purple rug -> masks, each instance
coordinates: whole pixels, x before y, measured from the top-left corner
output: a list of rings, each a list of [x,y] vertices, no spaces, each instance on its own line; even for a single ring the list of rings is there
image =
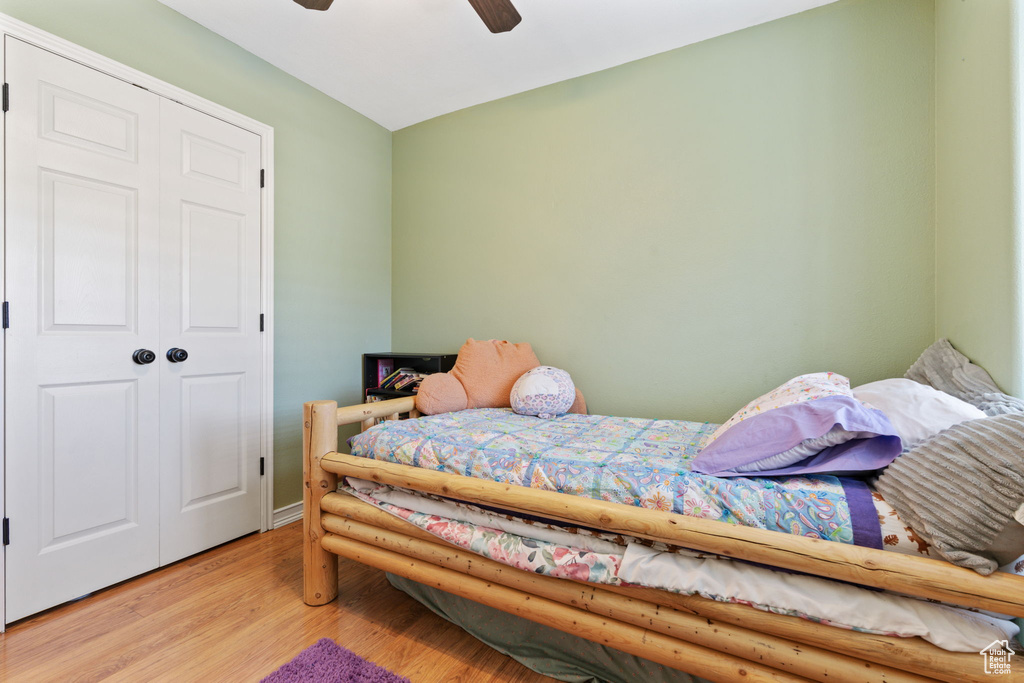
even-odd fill
[[[325,637],[303,651],[292,660],[267,677],[262,679],[261,683],[410,683],[409,679],[396,675],[340,646]]]

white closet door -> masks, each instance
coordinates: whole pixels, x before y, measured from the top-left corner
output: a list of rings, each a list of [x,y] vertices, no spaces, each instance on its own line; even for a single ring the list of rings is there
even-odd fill
[[[261,376],[260,301],[260,136],[168,100],[161,101],[161,232],[162,236],[160,369],[161,373],[161,564],[165,564],[260,528],[261,498],[259,473]],[[185,349],[189,357],[180,363],[169,362],[165,356],[171,348]]]
[[[6,117],[7,190],[6,285],[11,308],[6,341],[6,421],[7,513],[12,525],[7,553],[7,621],[11,621],[151,569],[158,565],[159,376],[162,362],[142,366],[133,362],[133,352],[144,347],[158,353],[159,198],[158,194],[159,98],[149,92],[6,36],[6,76],[11,88],[11,108]]]

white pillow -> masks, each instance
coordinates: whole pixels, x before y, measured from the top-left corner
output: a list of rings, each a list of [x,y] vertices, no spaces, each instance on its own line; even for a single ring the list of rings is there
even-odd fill
[[[910,379],[894,378],[874,382],[854,388],[852,393],[856,399],[882,411],[889,419],[903,443],[904,451],[943,430],[964,421],[987,417],[981,410],[951,395]]]
[[[548,366],[539,366],[524,373],[514,384],[510,394],[510,403],[513,410],[517,414],[549,419],[568,412],[575,400],[575,388],[572,379],[566,371]]]
[[[805,439],[796,446],[785,452],[758,461],[734,467],[735,472],[754,473],[785,468],[808,458],[828,448],[845,443],[854,439],[867,439],[877,435],[870,432],[852,432],[836,426],[821,437]]]

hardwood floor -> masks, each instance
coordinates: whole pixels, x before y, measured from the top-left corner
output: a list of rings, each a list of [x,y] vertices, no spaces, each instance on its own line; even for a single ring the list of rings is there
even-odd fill
[[[51,681],[204,681],[258,681],[322,637],[330,638],[354,652],[418,683],[495,681],[513,683],[551,681],[486,646],[389,585],[381,572],[341,559],[340,600],[322,607],[308,607],[301,600],[301,523],[297,522],[264,534],[252,535],[12,625],[0,638],[0,680],[39,683]]]

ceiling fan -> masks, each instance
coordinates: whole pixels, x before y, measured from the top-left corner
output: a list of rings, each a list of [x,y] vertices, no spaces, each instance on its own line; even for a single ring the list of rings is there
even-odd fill
[[[468,0],[487,27],[493,33],[498,33],[510,31],[521,22],[521,16],[509,0]],[[308,9],[324,11],[328,9],[334,0],[294,0],[295,2]]]

